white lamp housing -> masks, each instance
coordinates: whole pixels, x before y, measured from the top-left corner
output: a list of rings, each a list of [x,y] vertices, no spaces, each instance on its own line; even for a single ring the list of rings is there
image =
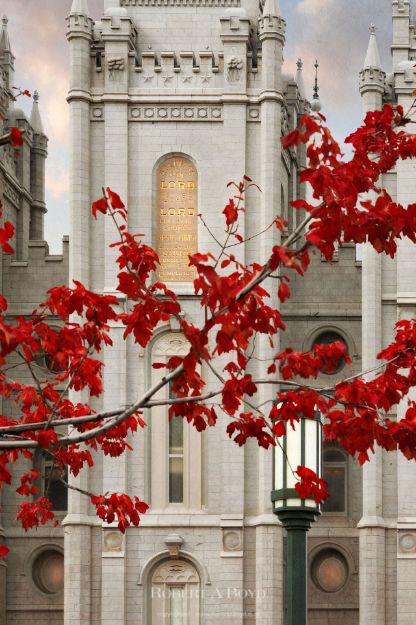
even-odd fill
[[[295,430],[291,427],[290,423],[286,423],[286,433],[283,437],[279,437],[274,453],[274,481],[272,497],[274,512],[290,508],[309,509],[319,513],[319,507],[313,499],[300,499],[295,486],[299,479],[295,472],[299,466],[304,466],[314,471],[319,478],[322,476],[322,427],[319,414],[317,411],[315,419],[301,418],[299,422],[294,424]]]

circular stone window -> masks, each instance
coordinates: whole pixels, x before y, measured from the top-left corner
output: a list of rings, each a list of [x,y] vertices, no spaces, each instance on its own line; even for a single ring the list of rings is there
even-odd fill
[[[33,580],[39,590],[46,594],[52,595],[61,592],[64,587],[64,555],[59,551],[50,549],[43,552],[37,556],[33,563],[32,570],[32,574]]]
[[[316,338],[313,342],[313,345],[326,345],[337,342],[341,342],[346,346],[348,352],[348,346],[343,336],[335,331],[331,330],[325,330],[320,332]],[[338,365],[334,370],[333,368],[327,370],[323,369],[323,372],[329,374],[335,374],[339,372],[344,368],[345,364],[345,360],[341,359]]]
[[[325,549],[316,555],[313,560],[311,566],[311,575],[314,583],[318,589],[326,593],[334,593],[339,591],[344,587],[348,580],[349,571],[346,559],[340,552],[335,549]]]

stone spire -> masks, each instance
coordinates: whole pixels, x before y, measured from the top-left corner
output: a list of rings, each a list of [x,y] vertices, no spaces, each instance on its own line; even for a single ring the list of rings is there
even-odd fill
[[[386,75],[381,66],[380,56],[377,43],[375,26],[371,23],[370,28],[370,38],[363,68],[360,73],[360,92],[364,99],[364,110],[374,110],[380,108],[381,104],[381,99],[384,93],[386,81]]]
[[[30,123],[32,127],[35,132],[40,134],[44,134],[43,126],[40,114],[39,107],[39,94],[35,90],[33,98],[33,105],[30,119]]]
[[[76,14],[81,15],[83,15],[87,17],[90,15],[87,0],[73,0],[70,15]]]
[[[2,28],[0,38],[0,55],[4,55],[4,53],[11,53],[11,49],[9,36],[8,31],[8,20],[7,16],[3,16],[2,21]]]
[[[416,0],[410,0],[410,23],[414,25],[416,28]]]
[[[302,100],[306,100],[306,94],[303,77],[303,73],[302,69],[303,67],[303,63],[301,59],[299,58],[297,62],[297,69],[296,80],[300,96]]]
[[[263,16],[279,16],[281,15],[280,10],[279,0],[264,0],[263,7]]]
[[[376,35],[376,29],[374,24],[370,24],[370,36],[369,43],[364,63],[363,69],[374,68],[381,69],[381,64]]]

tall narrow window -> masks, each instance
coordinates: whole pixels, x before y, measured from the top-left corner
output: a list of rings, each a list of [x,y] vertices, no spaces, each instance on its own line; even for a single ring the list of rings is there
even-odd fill
[[[328,484],[328,489],[330,493],[330,498],[322,505],[322,512],[333,514],[341,514],[346,513],[347,509],[347,459],[343,451],[337,448],[330,447],[323,450],[323,477]]]
[[[44,495],[49,498],[52,503],[52,509],[55,511],[66,511],[68,508],[68,493],[67,488],[64,482],[67,480],[67,470],[56,466],[53,462],[45,461],[44,466]]]
[[[170,589],[170,625],[184,625],[186,621],[184,620],[185,615],[184,610],[185,586],[172,586]]]
[[[150,415],[150,452],[151,456],[150,471],[150,483],[152,511],[156,512],[166,511],[201,510],[202,504],[202,435],[180,415],[169,420],[167,405],[161,405],[153,408]],[[184,356],[188,353],[189,345],[185,338],[179,333],[168,333],[157,340],[152,351],[152,362],[165,362],[172,356]],[[174,397],[172,389],[166,386],[159,391],[157,398],[163,400]],[[164,369],[152,369],[152,382],[157,383],[164,376]]]
[[[184,503],[184,422],[182,416],[178,415],[172,418],[169,423],[169,503]],[[172,385],[170,382],[169,389],[169,397],[173,399],[176,396],[172,389]]]
[[[169,422],[169,503],[183,503],[184,497],[184,425],[182,417],[176,416]]]
[[[55,464],[51,459],[45,458],[41,452],[35,454],[34,467],[39,473],[39,482],[38,487],[41,495],[46,497],[52,502],[52,510],[56,512],[66,512],[68,508],[68,491],[65,484],[68,476],[67,468],[63,468]]]

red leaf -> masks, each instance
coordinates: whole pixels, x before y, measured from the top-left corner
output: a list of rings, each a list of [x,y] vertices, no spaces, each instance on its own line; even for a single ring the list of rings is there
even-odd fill
[[[229,203],[228,204],[224,209],[223,214],[225,215],[227,228],[229,228],[238,218],[238,211],[236,207],[233,199],[230,199]]]
[[[300,131],[296,129],[289,133],[281,139],[282,145],[284,149],[288,149],[290,147],[295,146],[300,144],[302,140]]]
[[[7,556],[10,551],[5,545],[0,544],[0,558],[3,558]]]
[[[281,437],[285,435],[286,433],[286,427],[284,422],[280,421],[279,421],[274,424],[272,428],[273,432],[276,437]]]
[[[23,137],[21,132],[18,128],[14,127],[12,127],[10,133],[11,144],[13,148],[23,145]]]
[[[106,214],[108,208],[106,198],[103,197],[93,202],[92,207],[92,213],[95,219],[96,217],[97,219],[97,212],[101,213]]]
[[[281,302],[284,303],[290,296],[290,290],[288,286],[285,282],[282,282],[279,286],[278,292],[278,296]]]
[[[300,478],[300,482],[295,483],[295,488],[298,492],[301,499],[314,499],[317,504],[323,503],[330,495],[327,490],[327,485],[326,481],[318,477],[315,472],[305,467],[298,466],[296,473]]]
[[[110,188],[107,187],[107,192],[109,196],[110,202],[112,206],[112,208],[116,210],[118,209],[122,209],[126,208],[120,197],[117,193],[113,192]]]

